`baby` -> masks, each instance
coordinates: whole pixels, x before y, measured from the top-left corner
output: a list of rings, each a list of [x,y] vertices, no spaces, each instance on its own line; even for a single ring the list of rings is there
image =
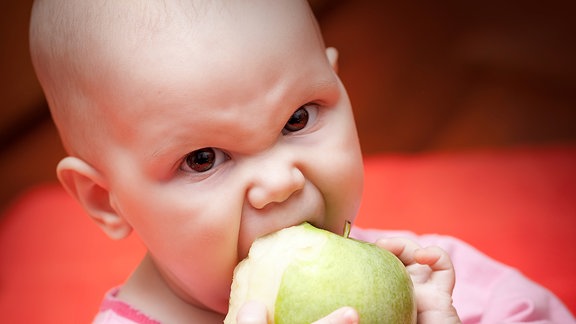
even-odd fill
[[[146,256],[122,286],[109,292],[94,322],[102,323],[221,323],[227,312],[233,269],[247,254],[251,244],[258,237],[305,221],[334,232],[340,232],[346,220],[353,221],[362,195],[362,160],[350,103],[337,74],[337,51],[325,46],[311,10],[304,0],[203,1],[199,0],[106,1],[102,0],[38,0],[33,7],[30,38],[33,62],[68,155],[56,168],[60,181],[111,239],[123,239],[133,231],[148,249]],[[380,239],[377,244],[395,253],[406,265],[415,283],[419,323],[457,323],[461,321],[451,300],[456,276],[449,255],[436,246],[424,248],[410,239]],[[238,323],[268,323],[261,304],[247,303],[238,316]],[[358,323],[358,313],[345,306],[317,323]],[[371,233],[356,229],[356,236],[374,242],[385,233]],[[478,319],[477,312],[467,311],[465,316]],[[463,298],[479,309],[478,300]]]

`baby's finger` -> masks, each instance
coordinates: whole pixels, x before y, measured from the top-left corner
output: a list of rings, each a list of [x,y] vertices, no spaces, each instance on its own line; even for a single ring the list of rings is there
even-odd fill
[[[431,267],[434,271],[448,270],[452,269],[452,263],[448,254],[444,250],[437,246],[430,246],[425,248],[421,248],[415,251],[414,256],[415,261],[421,264],[425,264]]]
[[[430,276],[431,280],[443,288],[445,291],[452,292],[455,282],[455,277],[453,265],[448,253],[439,247],[434,246],[423,248],[415,251],[414,258],[416,262],[427,265],[431,268],[432,272]]]
[[[338,309],[327,316],[313,323],[314,324],[359,324],[359,316],[355,309],[348,307],[343,307]]]
[[[376,241],[376,245],[389,251],[396,255],[404,264],[405,266],[409,266],[413,264],[418,263],[414,259],[414,254],[416,250],[420,249],[420,246],[415,242],[409,239],[403,238],[383,238]]]

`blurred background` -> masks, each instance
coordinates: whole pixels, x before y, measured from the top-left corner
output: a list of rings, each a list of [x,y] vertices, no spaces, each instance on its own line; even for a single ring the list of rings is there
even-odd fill
[[[576,13],[569,1],[526,2],[476,1],[419,1],[311,0],[328,45],[337,47],[340,53],[340,75],[348,89],[355,111],[361,143],[365,154],[388,153],[414,153],[576,143]],[[55,165],[64,154],[30,63],[27,44],[27,30],[31,0],[3,0],[0,4],[0,86],[2,105],[0,112],[0,211],[21,191],[37,183],[55,180]]]

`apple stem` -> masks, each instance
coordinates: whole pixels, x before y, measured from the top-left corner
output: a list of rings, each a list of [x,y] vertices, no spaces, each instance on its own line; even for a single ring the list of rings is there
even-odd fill
[[[343,236],[345,238],[349,238],[350,233],[351,229],[351,223],[348,219],[347,221],[346,219],[344,227]]]

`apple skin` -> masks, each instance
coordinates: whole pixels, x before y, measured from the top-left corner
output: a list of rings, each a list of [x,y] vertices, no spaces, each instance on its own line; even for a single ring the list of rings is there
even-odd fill
[[[412,282],[402,262],[393,254],[370,243],[363,242],[329,232],[315,227],[306,222],[268,235],[255,241],[248,257],[238,265],[235,271],[230,302],[230,311],[224,323],[234,323],[238,309],[247,301],[254,300],[264,303],[268,309],[269,323],[283,324],[311,323],[344,306],[350,306],[356,309],[360,316],[360,323],[416,323],[416,310]]]

